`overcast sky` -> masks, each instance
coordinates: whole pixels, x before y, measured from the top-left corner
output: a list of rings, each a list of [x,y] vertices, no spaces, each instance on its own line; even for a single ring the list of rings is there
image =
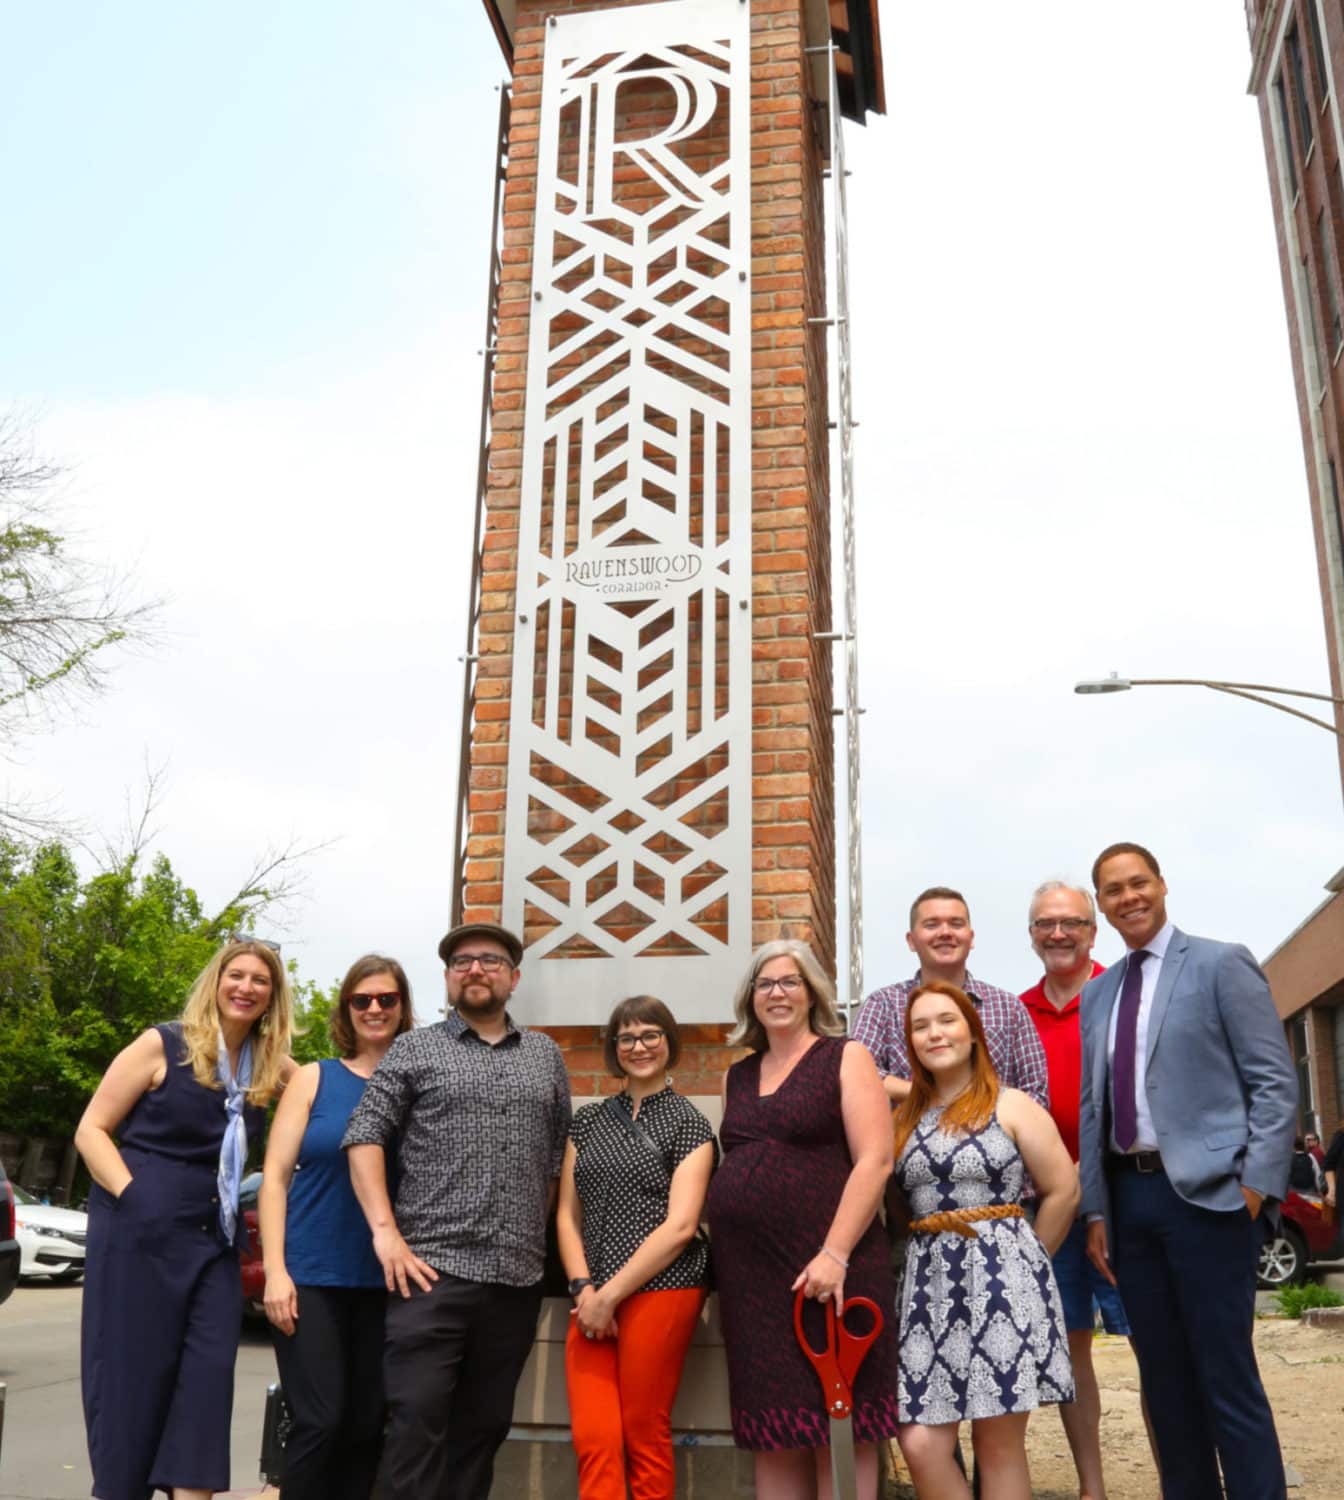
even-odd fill
[[[978,935],[973,970],[1016,989],[1038,977],[1024,934],[1029,891],[1049,875],[1083,876],[1104,842],[1138,838],[1161,855],[1177,922],[1267,953],[1318,903],[1341,858],[1341,796],[1332,740],[1311,725],[1199,690],[1153,689],[1089,700],[1070,692],[1080,676],[1213,676],[1328,690],[1324,637],[1272,219],[1242,9],[1234,0],[1186,0],[1161,15],[1060,0],[966,0],[954,10],[887,2],[883,19],[888,115],[850,133],[864,764],[866,971],[870,986],[912,971],[903,940],[909,895],[931,882],[965,889]],[[0,168],[9,229],[0,239],[0,404],[27,408],[43,453],[67,466],[66,501],[83,549],[136,572],[143,592],[167,598],[161,649],[120,664],[111,694],[27,745],[5,771],[10,791],[50,797],[91,827],[114,830],[148,763],[168,767],[157,843],[209,902],[225,899],[261,849],[292,837],[338,841],[309,865],[309,896],[277,933],[305,976],[329,983],[367,947],[400,955],[428,1012],[440,1002],[435,945],[448,915],[459,674],[474,495],[494,118],[504,63],[477,1],[88,4],[5,8]]]

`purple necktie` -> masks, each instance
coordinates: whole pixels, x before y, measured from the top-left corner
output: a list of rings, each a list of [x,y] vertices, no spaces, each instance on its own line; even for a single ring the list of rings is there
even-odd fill
[[[1144,949],[1130,953],[1120,996],[1112,1063],[1112,1075],[1114,1114],[1114,1134],[1117,1145],[1122,1152],[1128,1152],[1137,1137],[1136,1061],[1137,1027],[1142,989],[1142,962],[1151,955]]]

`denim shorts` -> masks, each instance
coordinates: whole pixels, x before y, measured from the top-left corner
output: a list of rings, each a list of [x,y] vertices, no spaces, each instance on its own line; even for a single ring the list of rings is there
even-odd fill
[[[1095,1308],[1100,1307],[1104,1329],[1109,1334],[1129,1336],[1130,1329],[1118,1290],[1109,1284],[1094,1267],[1086,1254],[1087,1224],[1078,1219],[1052,1261],[1061,1298],[1066,1328],[1070,1333],[1095,1327]]]

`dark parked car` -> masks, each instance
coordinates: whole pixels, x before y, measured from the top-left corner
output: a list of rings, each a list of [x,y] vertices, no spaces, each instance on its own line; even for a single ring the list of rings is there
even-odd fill
[[[0,1303],[4,1302],[14,1290],[19,1278],[21,1251],[16,1235],[14,1198],[4,1167],[0,1163]]]
[[[253,1172],[244,1178],[240,1188],[239,1209],[244,1225],[244,1232],[239,1245],[244,1311],[246,1317],[264,1320],[264,1296],[265,1274],[258,1226],[257,1201],[262,1179],[261,1172]]]
[[[1305,1279],[1309,1265],[1314,1262],[1344,1260],[1344,1234],[1337,1211],[1328,1207],[1320,1196],[1290,1189],[1282,1205],[1278,1229],[1267,1241],[1261,1253],[1257,1283],[1266,1290],[1299,1284]]]

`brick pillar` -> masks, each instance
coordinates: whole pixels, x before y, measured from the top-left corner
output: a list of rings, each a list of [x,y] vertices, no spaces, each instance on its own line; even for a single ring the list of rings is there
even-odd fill
[[[822,138],[810,93],[803,0],[753,0],[751,8],[750,216],[751,416],[751,659],[750,746],[733,747],[751,758],[750,944],[791,935],[810,941],[828,971],[835,971],[835,869],[832,646],[815,635],[831,629],[826,333],[819,320],[826,316]],[[538,652],[539,621],[520,626],[516,593],[530,328],[534,314],[533,257],[544,49],[551,15],[626,8],[610,0],[518,0],[513,19],[513,101],[503,216],[502,274],[494,377],[476,716],[472,727],[465,916],[498,920],[504,908],[505,818],[514,651]],[[689,1092],[712,1092],[731,1057],[722,1046],[733,997],[722,994],[721,1023],[690,1026],[678,1083]],[[604,1090],[597,1018],[590,1014],[550,1028],[566,1048],[579,1091]],[[665,101],[633,91],[617,129],[638,130],[643,114]],[[569,619],[557,613],[545,628],[561,632],[563,652],[574,645]],[[528,906],[528,944],[546,931],[540,908]],[[543,831],[558,814],[542,809],[529,813],[529,826]],[[587,899],[597,900],[604,888],[595,878]],[[636,960],[628,993],[639,990]],[[655,900],[653,880],[639,892]]]

